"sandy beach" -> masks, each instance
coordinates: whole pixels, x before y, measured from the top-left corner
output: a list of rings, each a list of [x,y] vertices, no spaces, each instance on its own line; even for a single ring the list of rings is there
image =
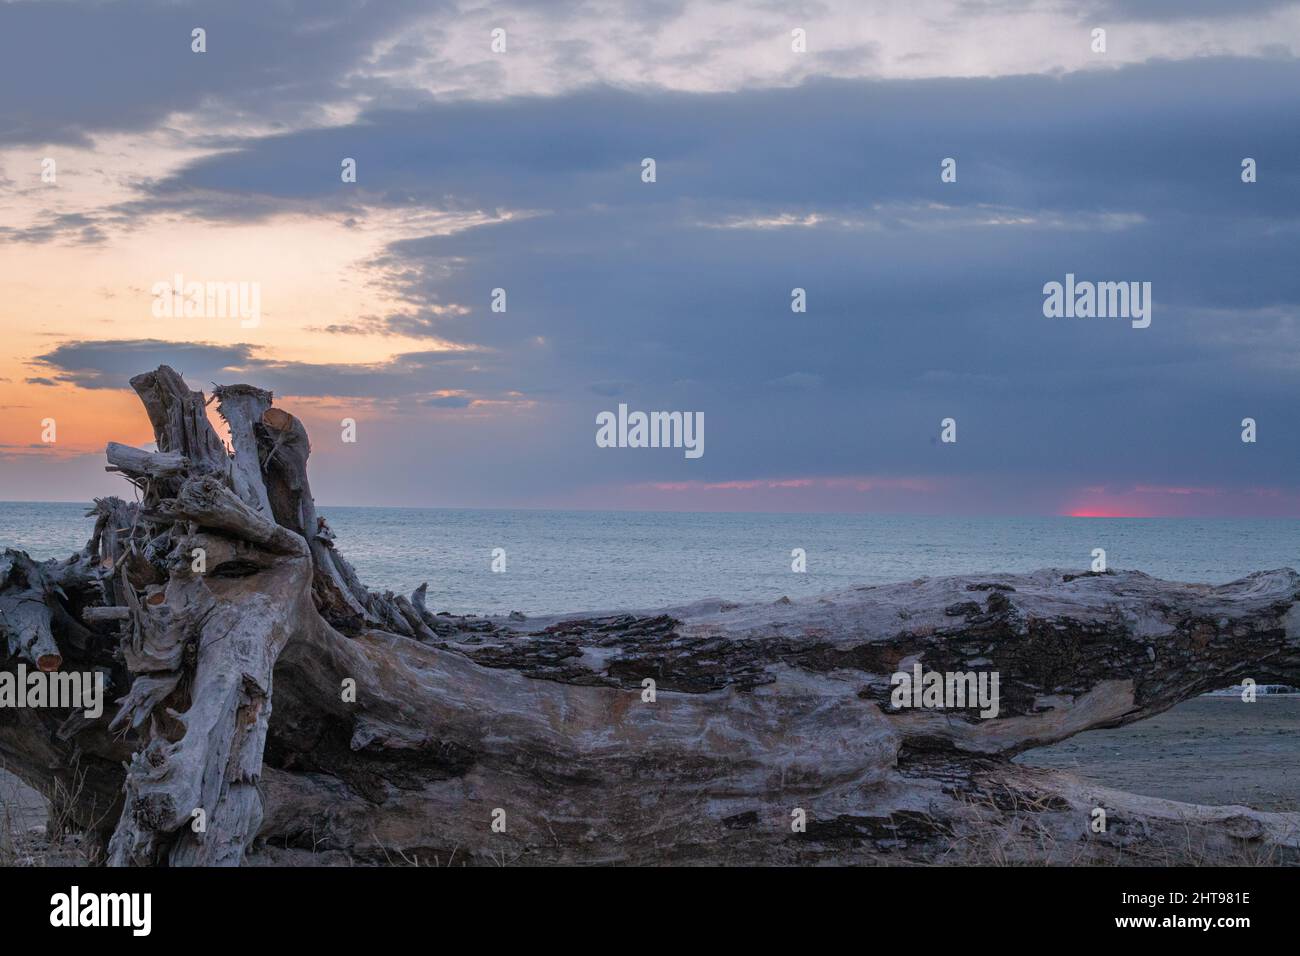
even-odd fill
[[[1017,758],[1023,764],[1068,770],[1090,781],[1143,795],[1211,805],[1241,804],[1260,810],[1293,811],[1300,807],[1300,751],[1295,744],[1300,733],[1300,695],[1269,695],[1247,705],[1236,697],[1202,697],[1189,700],[1151,719],[1117,729],[1091,731],[1046,748],[1036,749]]]

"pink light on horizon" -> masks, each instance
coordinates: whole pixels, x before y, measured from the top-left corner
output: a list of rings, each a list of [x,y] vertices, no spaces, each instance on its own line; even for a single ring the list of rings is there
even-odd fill
[[[1225,517],[1294,517],[1300,515],[1300,495],[1277,488],[1230,488],[1206,486],[1136,484],[1131,486],[1111,488],[1096,485],[1080,489],[1059,511],[1061,515],[1084,518]]]
[[[755,479],[708,482],[696,480],[669,482],[649,482],[632,487],[664,492],[703,491],[739,491],[820,488],[848,490],[867,492],[878,490],[899,490],[921,492],[931,492],[938,489],[939,483],[931,479],[916,477],[829,477],[825,478]]]
[[[1080,518],[1300,518],[1300,490],[1277,488],[1238,488],[1168,484],[1054,485],[1049,482],[1031,482],[1022,486],[1009,485],[998,476],[981,474],[963,478],[951,476],[798,476],[755,478],[668,480],[589,486],[572,499],[551,499],[547,506],[644,510],[700,511],[864,513],[972,516],[1056,516]]]
[[[640,482],[618,486],[606,486],[595,494],[587,492],[585,501],[602,501],[609,505],[648,510],[787,512],[846,512],[877,511],[887,513],[929,513],[951,483],[950,479],[919,476],[804,476],[710,480],[701,479]]]

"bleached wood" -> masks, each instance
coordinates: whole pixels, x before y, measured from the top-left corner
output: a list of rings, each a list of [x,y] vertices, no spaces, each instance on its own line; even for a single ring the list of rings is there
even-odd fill
[[[110,466],[106,470],[123,472],[133,476],[160,478],[175,477],[185,472],[189,467],[189,462],[184,455],[173,452],[152,452],[115,442],[108,442],[105,453]]]
[[[258,449],[258,440],[254,430],[260,424],[263,414],[271,407],[272,392],[245,385],[214,387],[213,394],[217,401],[219,413],[227,424],[235,452],[232,461],[232,472],[234,487],[238,495],[268,518],[272,513],[264,483]]]
[[[158,452],[179,454],[186,458],[195,470],[210,470],[219,474],[229,474],[229,455],[207,419],[206,400],[201,392],[190,390],[179,374],[167,366],[160,366],[157,370],[134,376],[129,382],[144,405],[154,430]]]
[[[118,621],[129,620],[131,615],[130,609],[126,607],[89,607],[82,610],[82,618],[87,622]]]
[[[717,599],[666,609],[504,619],[433,614],[423,585],[408,598],[367,588],[343,556],[310,495],[307,430],[263,392],[243,385],[217,389],[234,444],[233,459],[206,421],[206,400],[165,367],[132,379],[154,426],[159,453],[111,452],[145,487],[142,505],[97,499],[93,537],[77,556],[39,565],[15,551],[0,559],[0,609],[34,592],[45,624],[1,624],[8,633],[48,633],[56,653],[111,673],[115,704],[99,721],[42,713],[0,711],[0,758],[32,783],[81,784],[69,816],[107,838],[113,864],[236,865],[250,853],[281,862],[363,862],[770,863],[976,860],[993,843],[1000,859],[1158,863],[1173,848],[1195,847],[1207,863],[1265,850],[1300,860],[1300,814],[1185,805],[1117,792],[1011,762],[1013,755],[1091,729],[1140,721],[1194,695],[1241,681],[1300,684],[1300,577],[1284,568],[1218,586],[1164,582],[1136,572],[970,575],[843,590],[809,599],[740,605]],[[926,671],[999,673],[999,714],[984,720],[973,710],[895,710],[890,703],[891,675],[919,663]],[[1108,811],[1108,833],[1090,831],[1094,807]],[[207,814],[204,834],[190,826],[196,808]],[[505,811],[506,831],[492,831],[493,811]],[[806,814],[806,830],[791,830],[794,810]]]
[[[268,779],[267,844],[300,836],[305,819],[318,846],[339,848],[354,858],[377,860],[392,852],[491,861],[581,863],[873,861],[891,856],[935,861],[1020,819],[1035,839],[1006,847],[1008,857],[1041,855],[1046,837],[1058,862],[1080,858],[1116,862],[1192,843],[1211,860],[1227,858],[1254,844],[1300,851],[1300,814],[1199,807],[1119,793],[1008,762],[1009,756],[1092,728],[1124,725],[1241,678],[1294,683],[1300,671],[1299,578],[1286,570],[1258,574],[1222,587],[1171,584],[1134,572],[1072,578],[1066,571],[956,577],[850,590],[788,603],[737,605],[715,600],[659,611],[492,621],[492,631],[466,629],[437,647],[374,632],[350,641],[322,627],[287,646],[279,666],[283,695],[272,723],[272,741],[287,753],[311,753],[315,779],[279,773]],[[997,667],[1003,672],[1003,715],[985,721],[966,711],[891,711],[888,678],[915,657],[943,670]],[[333,719],[322,734],[321,709],[344,676],[358,681],[358,705],[329,702]],[[1091,833],[1092,810],[1108,811],[1110,835]],[[490,832],[496,808],[507,810],[507,833]],[[807,813],[807,832],[791,832],[793,810]],[[644,678],[658,682],[655,703],[641,699]]]
[[[46,596],[54,585],[44,572],[43,567],[32,561],[25,553],[7,549],[0,559],[0,633],[4,636],[10,654],[23,659],[45,672],[59,670],[64,658],[52,632],[52,611]]]

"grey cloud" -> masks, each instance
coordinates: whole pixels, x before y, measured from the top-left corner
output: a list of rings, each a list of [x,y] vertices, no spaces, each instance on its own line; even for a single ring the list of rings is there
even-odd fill
[[[1298,6],[1295,0],[1095,0],[1079,5],[1080,17],[1104,17],[1123,22],[1162,22],[1195,19],[1219,19],[1252,17]]]
[[[229,373],[249,362],[253,347],[248,345],[223,346],[201,343],[177,343],[151,339],[134,340],[74,341],[62,343],[50,351],[36,356],[33,360],[55,373],[48,377],[59,383],[90,389],[116,389],[128,387],[129,377],[162,364],[172,365],[192,382],[219,381]]]
[[[33,244],[45,244],[61,240],[74,245],[95,245],[107,241],[107,235],[104,228],[107,220],[103,217],[78,213],[67,213],[48,216],[38,224],[22,228],[0,227],[0,236],[14,242]],[[121,216],[113,218],[121,222]]]
[[[126,389],[131,376],[167,363],[178,370],[194,388],[205,389],[209,383],[228,384],[245,382],[293,396],[393,400],[415,397],[431,392],[477,388],[476,395],[501,396],[507,389],[508,376],[496,368],[485,353],[428,351],[404,353],[386,362],[367,364],[319,363],[284,361],[262,357],[254,345],[170,342],[151,340],[81,340],[65,342],[32,360],[51,371],[43,380],[91,389]],[[467,406],[473,398],[436,396],[426,404],[450,408]]]
[[[526,420],[505,415],[486,428],[497,460],[531,460],[540,484],[681,478],[682,460],[595,454],[590,422],[612,394],[634,406],[705,411],[710,453],[690,468],[699,481],[767,474],[777,461],[808,474],[1002,475],[1008,483],[1119,474],[1151,481],[1294,484],[1295,427],[1243,457],[1226,453],[1242,415],[1288,422],[1300,369],[1275,360],[1300,301],[1294,251],[1300,232],[1300,174],[1286,157],[1300,156],[1300,63],[1210,58],[1046,78],[901,82],[811,82],[795,89],[700,95],[588,90],[568,96],[371,111],[353,126],[265,137],[152,185],[132,215],[183,208],[196,195],[205,216],[296,207],[363,217],[369,204],[393,209],[534,210],[540,214],[456,233],[391,242],[375,265],[416,313],[338,323],[475,345],[469,352],[415,351],[374,366],[271,362],[250,346],[161,359],[174,345],[140,342],[127,370],[115,344],[69,343],[45,355],[54,379],[103,388],[163,359],[222,381],[245,380],[288,394],[396,400],[529,395],[541,406]],[[1151,329],[1136,331],[1121,322],[1044,319],[1041,287],[1071,271],[1082,278],[1152,281],[1156,305]],[[335,157],[359,154],[363,192],[338,189]],[[930,440],[944,416],[959,419],[962,443],[947,449]],[[787,215],[824,226],[715,228]],[[1259,183],[1241,184],[1238,165],[1245,154],[1261,160]],[[508,288],[509,313],[486,311],[491,288]],[[659,158],[659,183],[640,183],[638,160]],[[958,183],[939,183],[939,159],[958,157]],[[808,314],[790,313],[791,287],[808,289]],[[470,313],[437,312],[454,303]]]
[[[191,110],[206,102],[223,108],[233,117],[246,112],[266,120],[278,117],[300,123],[322,105],[347,94],[342,80],[375,41],[399,31],[409,21],[447,7],[422,0],[385,0],[363,3],[353,0],[226,0],[220,4],[180,3],[152,0],[128,3],[19,1],[0,4],[0,139],[9,142],[87,142],[92,131],[151,129],[171,112]],[[207,29],[207,53],[191,53],[191,29]]]
[[[305,208],[358,217],[360,205],[455,210],[621,208],[658,210],[666,203],[696,201],[702,214],[741,214],[781,206],[823,211],[870,210],[877,204],[953,203],[967,209],[1051,210],[1069,214],[1186,208],[1189,194],[1206,210],[1266,217],[1291,216],[1300,208],[1300,174],[1278,159],[1300,149],[1300,135],[1288,120],[1300,71],[1294,60],[1203,59],[1048,77],[1010,77],[988,80],[810,81],[798,87],[723,94],[645,93],[592,89],[561,97],[438,103],[407,111],[372,111],[352,126],[272,136],[192,164],[174,177],[147,185],[148,194],[122,211],[135,215],[188,209],[197,216],[242,218]],[[1269,202],[1243,207],[1234,171],[1243,155],[1258,155],[1274,187]],[[359,189],[339,188],[337,156],[358,158]],[[946,156],[958,158],[959,186],[940,188],[937,163]],[[646,155],[657,159],[658,183],[641,184],[639,162]],[[1143,145],[1139,154],[1113,148],[1125,136]],[[1215,130],[1215,149],[1205,146],[1205,129]]]

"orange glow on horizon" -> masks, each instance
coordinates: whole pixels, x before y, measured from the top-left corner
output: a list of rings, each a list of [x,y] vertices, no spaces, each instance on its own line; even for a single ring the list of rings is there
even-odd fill
[[[1130,509],[1120,509],[1104,507],[1093,507],[1089,508],[1078,508],[1065,512],[1065,516],[1076,518],[1141,518],[1154,517],[1150,514],[1135,513]]]

